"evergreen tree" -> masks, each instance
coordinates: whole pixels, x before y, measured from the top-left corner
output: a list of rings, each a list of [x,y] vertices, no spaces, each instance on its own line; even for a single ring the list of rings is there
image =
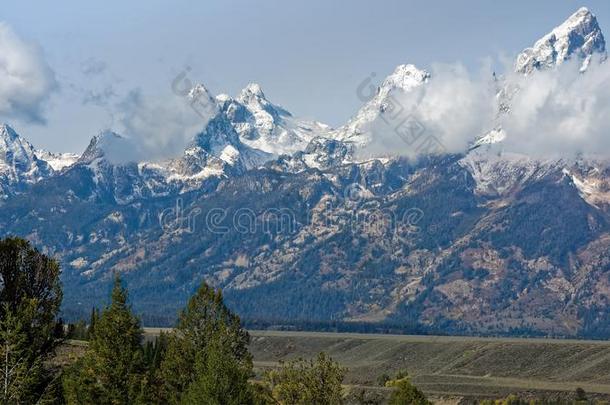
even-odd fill
[[[99,317],[99,313],[97,309],[96,308],[92,308],[89,324],[87,330],[87,340],[91,339],[95,331],[95,327],[97,322],[97,320]]]
[[[188,387],[186,392],[182,399],[183,404],[195,405],[199,404],[216,405],[241,405],[253,403],[253,393],[248,383],[251,370],[241,365],[231,352],[231,348],[219,339],[214,339],[209,343],[205,353],[196,354],[195,371],[196,378]]]
[[[33,356],[27,344],[27,335],[24,330],[32,313],[25,313],[15,314],[5,306],[4,317],[0,322],[0,340],[2,344],[0,348],[0,357],[2,364],[0,375],[2,392],[0,394],[2,404],[25,403],[33,403],[37,401],[37,383],[42,378],[43,370],[41,358]]]
[[[154,341],[147,341],[144,347],[144,359],[146,370],[142,385],[144,387],[143,392],[142,401],[147,404],[166,404],[163,400],[163,384],[162,377],[160,373],[160,366],[167,350],[168,338],[166,333],[162,332]]]
[[[305,405],[309,404],[332,405],[343,403],[343,392],[341,384],[345,375],[345,369],[322,352],[318,356],[315,361],[302,359],[291,361],[282,365],[281,369],[268,372],[265,376],[266,383],[270,386],[273,396],[278,403],[285,404]]]
[[[66,400],[69,404],[131,404],[142,402],[143,394],[143,378],[145,367],[141,343],[142,339],[142,330],[138,320],[132,313],[127,303],[127,291],[122,287],[120,278],[116,275],[110,305],[105,308],[95,325],[95,332],[92,336],[85,354],[66,374],[64,381],[64,389]]]
[[[81,340],[89,340],[87,326],[83,320],[80,320],[75,323],[69,324],[68,329],[66,335],[68,339]]]
[[[59,278],[60,269],[57,263],[31,246],[29,242],[18,238],[7,238],[0,241],[0,404],[29,403],[43,403],[52,402],[55,391],[54,370],[49,369],[45,362],[51,356],[63,337],[63,332],[56,317],[62,300],[62,294]]]
[[[233,403],[243,396],[243,391],[248,391],[247,378],[252,369],[252,359],[248,351],[249,335],[241,326],[239,318],[224,305],[221,292],[215,291],[204,283],[190,300],[180,315],[177,327],[169,337],[167,351],[161,366],[160,375],[164,383],[162,401],[173,404],[186,403],[204,395],[212,395],[206,398],[225,398],[223,403]],[[214,381],[214,390],[210,391],[210,384],[213,378],[221,378]],[[218,372],[220,376],[213,376],[214,372]],[[230,378],[238,378],[232,382]]]

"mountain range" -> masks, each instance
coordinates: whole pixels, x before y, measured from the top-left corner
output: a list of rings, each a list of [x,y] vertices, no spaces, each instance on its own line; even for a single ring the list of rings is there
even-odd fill
[[[377,141],[376,124],[397,119],[396,98],[436,79],[433,75],[413,65],[402,64],[386,77],[345,125],[335,129],[318,122],[301,119],[268,100],[258,84],[250,84],[235,97],[211,94],[202,84],[191,89],[185,102],[206,106],[209,117],[181,155],[164,161],[132,160],[128,154],[135,148],[131,139],[107,130],[95,136],[81,156],[38,150],[6,124],[0,127],[0,233],[26,237],[62,263],[65,317],[78,318],[105,299],[114,272],[122,273],[134,298],[134,307],[148,323],[168,324],[202,280],[223,289],[228,303],[247,320],[275,324],[329,322],[400,325],[406,330],[466,334],[538,335],[610,337],[610,163],[586,157],[570,159],[539,159],[502,151],[502,142],[511,135],[499,127],[474,137],[467,152],[447,153],[438,139],[431,139],[417,121],[408,117],[400,137],[411,146],[420,143],[422,153],[417,158],[371,154],[366,147]],[[605,40],[594,15],[583,7],[517,57],[513,71],[526,77],[576,59],[583,75],[593,60],[606,61]],[[510,114],[509,90],[499,87],[500,114]]]

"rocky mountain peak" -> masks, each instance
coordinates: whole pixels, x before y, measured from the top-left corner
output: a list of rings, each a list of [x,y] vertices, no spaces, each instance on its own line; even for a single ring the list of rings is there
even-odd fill
[[[574,57],[582,61],[582,70],[586,69],[592,56],[597,54],[604,58],[606,54],[604,37],[595,16],[589,9],[582,7],[570,16],[567,20],[537,41],[531,48],[527,48],[516,58],[515,71],[524,74],[528,74],[535,70],[550,68],[557,66]]]
[[[212,94],[203,84],[199,83],[198,83],[189,91],[188,96],[189,98],[194,99],[202,97],[206,98],[208,100],[212,100],[214,99]]]
[[[53,170],[46,161],[39,159],[33,146],[24,138],[18,135],[16,131],[6,124],[0,125],[0,198],[6,198],[7,196],[23,190],[25,185],[34,183],[51,175]]]
[[[401,64],[396,67],[392,74],[391,74],[385,78],[380,87],[380,94],[385,92],[386,93],[395,89],[400,89],[404,91],[409,91],[425,82],[430,78],[430,74],[426,71],[418,68],[412,64]]]
[[[4,140],[14,140],[18,138],[19,136],[14,130],[14,129],[7,124],[6,123],[2,123],[1,125],[0,123],[0,138]]]
[[[129,139],[122,136],[110,130],[105,130],[94,136],[91,140],[85,151],[79,159],[79,162],[83,162],[88,163],[100,158],[104,159],[117,164],[133,161],[137,161],[137,156],[135,145],[132,144]]]
[[[19,136],[14,129],[7,124],[2,124],[0,127],[0,164],[28,171],[38,164],[44,165],[44,162],[39,161],[36,156],[34,147],[25,139]]]
[[[386,77],[377,89],[376,93],[371,96],[355,115],[350,119],[348,123],[335,131],[333,137],[336,139],[353,143],[359,147],[363,147],[374,141],[374,135],[371,131],[371,126],[381,118],[390,100],[392,93],[407,93],[426,83],[431,75],[426,71],[418,68],[412,64],[402,64],[397,66],[391,74]]]
[[[238,101],[242,103],[246,103],[253,98],[260,99],[266,99],[265,95],[260,85],[256,83],[250,83],[243,89],[242,89],[237,98]]]

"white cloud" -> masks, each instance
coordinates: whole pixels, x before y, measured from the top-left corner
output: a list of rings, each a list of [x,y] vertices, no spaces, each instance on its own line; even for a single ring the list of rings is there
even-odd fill
[[[428,84],[419,88],[416,95],[420,99],[416,104],[415,115],[422,123],[426,127],[426,131],[438,138],[448,152],[452,153],[464,151],[477,135],[490,131],[497,108],[492,81],[492,72],[487,68],[482,68],[478,75],[472,75],[461,65],[434,65],[432,71],[432,79]]]
[[[32,122],[44,122],[42,111],[45,102],[50,94],[57,86],[55,75],[43,57],[42,50],[36,45],[27,42],[18,37],[6,23],[0,22],[0,115],[9,118],[18,118]]]
[[[605,157],[610,157],[610,66],[608,62],[602,63],[592,62],[586,72],[579,73],[580,64],[576,62],[567,63],[554,70],[537,72],[527,77],[514,77],[510,79],[518,84],[519,90],[511,99],[511,113],[505,117],[502,124],[507,133],[505,148],[511,151],[523,153],[536,157],[572,157],[578,154]]]
[[[196,134],[204,129],[210,117],[199,113],[189,102],[188,97],[169,94],[164,98],[155,99],[143,95],[140,90],[132,90],[118,106],[117,113],[120,125],[119,132],[129,137],[139,148],[147,160],[156,160],[180,156],[188,144]]]
[[[524,154],[536,158],[571,158],[579,154],[592,157],[610,158],[610,62],[591,61],[586,72],[580,72],[581,62],[576,60],[565,63],[554,69],[538,71],[526,76],[510,72],[503,83],[498,85],[516,89],[509,100],[510,113],[498,115],[497,88],[492,79],[492,72],[486,68],[481,69],[479,75],[472,75],[461,65],[434,65],[429,82],[406,93],[392,94],[392,101],[404,109],[400,117],[412,117],[424,127],[420,140],[432,135],[441,142],[446,152],[455,153],[465,152],[473,141],[499,125],[506,131],[506,138],[499,147],[504,151]],[[374,141],[364,153],[372,155],[395,155],[414,156],[421,153],[416,142],[408,144],[400,137],[396,128],[401,118],[388,122],[378,118],[368,129],[374,134]]]
[[[399,155],[414,157],[426,149],[426,141],[432,137],[440,143],[443,150],[452,153],[464,152],[470,143],[480,135],[493,128],[493,120],[497,110],[495,94],[492,84],[492,71],[485,66],[477,75],[470,74],[462,64],[437,64],[432,67],[431,78],[428,82],[407,92],[391,93],[389,104],[395,104],[396,118],[391,118],[393,114],[391,111],[384,113],[381,118],[374,121],[369,129],[373,135],[373,141],[363,153],[373,155]],[[408,125],[412,119],[417,127],[414,133],[409,130]]]

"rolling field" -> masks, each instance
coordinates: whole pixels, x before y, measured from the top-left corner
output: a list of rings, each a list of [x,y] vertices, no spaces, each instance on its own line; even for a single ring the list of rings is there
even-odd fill
[[[480,397],[502,397],[512,393],[541,396],[553,396],[570,394],[578,387],[582,387],[586,392],[599,397],[610,398],[610,342],[592,341],[536,339],[416,336],[331,333],[263,331],[251,331],[252,340],[250,349],[254,357],[256,369],[263,369],[277,365],[278,361],[298,357],[311,357],[323,350],[349,369],[346,381],[348,385],[373,388],[379,375],[386,373],[391,375],[403,368],[408,370],[414,382],[426,392],[436,396]]]

